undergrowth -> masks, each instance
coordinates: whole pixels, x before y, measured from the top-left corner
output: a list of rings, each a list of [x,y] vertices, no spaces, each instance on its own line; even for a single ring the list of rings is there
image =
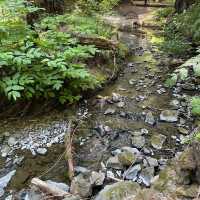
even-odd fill
[[[83,17],[75,14],[69,14],[57,16],[47,16],[37,23],[34,28],[30,27],[26,21],[26,15],[31,12],[34,12],[40,9],[32,5],[26,6],[25,1],[21,0],[4,0],[0,5],[0,53],[0,94],[5,96],[10,100],[15,101],[19,99],[55,98],[57,98],[61,103],[77,101],[81,96],[82,91],[96,87],[100,83],[97,77],[91,74],[87,69],[86,61],[94,56],[101,51],[92,45],[81,45],[75,36],[72,35],[71,32],[103,37],[110,38],[112,34],[112,30],[102,22],[94,18]]]
[[[200,44],[200,3],[196,3],[196,4],[192,6],[186,11],[180,14],[175,14],[174,10],[172,9],[168,9],[160,11],[157,14],[158,20],[162,20],[167,18],[167,22],[163,22],[164,24],[164,41],[161,46],[162,50],[167,53],[176,56],[182,56],[187,55],[194,45],[197,46]]]

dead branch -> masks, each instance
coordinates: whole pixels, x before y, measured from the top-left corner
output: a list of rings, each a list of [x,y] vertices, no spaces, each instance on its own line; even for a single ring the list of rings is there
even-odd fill
[[[118,47],[118,42],[111,40],[110,40],[103,38],[95,37],[91,37],[76,35],[76,37],[80,40],[78,41],[82,44],[89,45],[95,45],[97,48],[109,50],[116,50]]]
[[[31,184],[35,185],[38,188],[43,192],[55,196],[63,197],[71,195],[71,194],[62,190],[61,189],[54,186],[52,186],[50,185],[38,178],[34,178],[31,180]]]
[[[68,166],[68,172],[69,178],[71,181],[74,176],[74,169],[73,160],[72,147],[73,139],[74,131],[76,130],[72,130],[72,122],[70,121],[69,123],[67,132],[65,138],[65,145],[66,151],[65,158],[67,162]]]

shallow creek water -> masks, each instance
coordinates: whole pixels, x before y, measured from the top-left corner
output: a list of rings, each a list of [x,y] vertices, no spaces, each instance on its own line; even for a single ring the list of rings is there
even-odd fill
[[[7,145],[10,137],[14,137],[18,141],[23,140],[25,143],[15,143],[12,151],[4,158],[0,157],[0,176],[4,175],[13,169],[16,169],[16,174],[12,179],[7,190],[19,190],[27,185],[32,177],[41,176],[44,180],[49,179],[61,182],[67,182],[67,168],[64,158],[48,173],[42,174],[52,166],[64,150],[63,138],[66,131],[67,124],[70,119],[76,119],[85,113],[87,117],[82,122],[76,134],[77,136],[74,143],[74,157],[76,166],[84,166],[88,168],[98,170],[101,166],[101,162],[104,162],[111,155],[111,151],[119,148],[123,146],[131,146],[131,132],[143,129],[147,129],[148,133],[145,137],[145,147],[152,149],[154,157],[167,159],[173,157],[175,153],[181,146],[171,136],[177,135],[177,128],[175,123],[159,122],[159,116],[161,111],[167,109],[172,109],[170,102],[173,98],[167,89],[160,93],[164,87],[163,82],[166,70],[161,63],[161,56],[154,45],[153,47],[147,35],[142,35],[137,38],[137,45],[131,56],[127,58],[124,69],[119,75],[118,79],[98,93],[99,97],[95,96],[87,100],[82,101],[77,105],[62,111],[55,110],[44,116],[31,117],[20,119],[9,119],[0,121],[1,144],[0,142],[1,151]],[[167,137],[162,149],[157,150],[152,148],[150,142],[150,138],[152,134],[161,134]],[[119,105],[116,103],[109,103],[106,101],[107,97],[111,97],[113,93],[120,94],[123,105]],[[146,113],[150,111],[154,115],[156,124],[152,126],[145,122]],[[38,155],[37,150],[31,152],[30,149],[45,147],[48,151],[42,155]],[[17,154],[18,157],[25,156],[20,164],[13,164]],[[101,127],[109,127],[108,133],[101,133]],[[113,113],[105,115],[106,109],[111,109]]]

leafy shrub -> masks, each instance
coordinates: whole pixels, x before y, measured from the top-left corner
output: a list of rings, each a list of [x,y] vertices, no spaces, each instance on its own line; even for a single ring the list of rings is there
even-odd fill
[[[165,25],[164,30],[165,41],[162,46],[162,50],[163,49],[167,52],[172,54],[181,55],[181,54],[186,55],[191,48],[191,44],[194,43],[199,46],[200,42],[200,3],[197,3],[185,12],[180,14],[175,14],[167,24]]]
[[[45,18],[38,24],[36,24],[37,29],[41,29],[44,30],[49,29],[54,30],[56,31],[60,26],[61,25],[67,28],[67,31],[72,32],[90,35],[91,36],[99,36],[107,38],[109,38],[114,34],[113,29],[109,26],[103,23],[103,21],[96,17],[95,16],[91,17],[83,15],[81,15],[75,12],[75,13],[61,15],[55,16],[50,16]]]
[[[198,116],[200,116],[200,97],[193,97],[191,101],[192,110],[192,114]]]
[[[97,1],[93,0],[79,0],[78,2],[78,6],[80,10],[81,8],[81,13],[84,13],[88,15],[89,13],[89,15],[98,13],[103,13],[111,11],[113,7],[115,7],[119,2],[119,0],[101,0]]]
[[[5,0],[1,7],[3,15],[0,19],[0,44],[1,42],[0,51],[0,93],[5,95],[10,100],[17,100],[21,98],[29,99],[34,98],[58,98],[61,103],[67,102],[72,102],[79,99],[82,91],[90,88],[94,88],[99,82],[96,77],[89,72],[86,67],[86,61],[100,51],[92,45],[81,45],[76,38],[70,35],[67,30],[65,31],[59,30],[62,23],[69,24],[69,28],[77,31],[95,35],[108,36],[108,32],[104,35],[102,24],[99,29],[100,24],[93,19],[86,21],[81,20],[77,17],[67,15],[61,16],[44,18],[41,22],[36,25],[37,31],[30,28],[26,23],[26,14],[39,8],[32,7],[26,7],[24,0]],[[95,22],[92,28],[92,22]]]

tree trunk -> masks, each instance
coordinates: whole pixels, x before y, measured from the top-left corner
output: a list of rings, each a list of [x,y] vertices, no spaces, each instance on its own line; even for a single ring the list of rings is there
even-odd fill
[[[189,8],[192,4],[196,2],[196,0],[176,0],[175,3],[175,9],[177,13],[181,13],[185,10]]]
[[[51,13],[63,14],[64,10],[64,6],[65,2],[64,0],[34,0],[31,2],[35,2],[33,3],[35,4],[39,7],[45,8],[46,12]]]

